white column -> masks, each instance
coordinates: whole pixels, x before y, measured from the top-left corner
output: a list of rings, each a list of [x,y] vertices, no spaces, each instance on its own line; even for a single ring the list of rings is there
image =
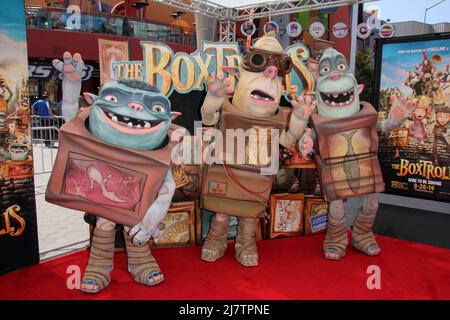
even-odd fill
[[[358,4],[356,3],[352,5],[351,6],[351,22],[350,35],[351,39],[350,52],[350,69],[353,74],[355,70],[356,55],[357,49],[357,36],[358,14]]]

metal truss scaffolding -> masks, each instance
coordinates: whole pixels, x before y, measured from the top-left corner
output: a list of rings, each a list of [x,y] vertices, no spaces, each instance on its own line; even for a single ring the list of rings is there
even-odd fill
[[[311,0],[289,1],[277,0],[279,1],[270,1],[257,5],[248,5],[234,8],[231,18],[237,21],[247,20],[250,18],[263,18],[263,17],[294,13],[306,11],[317,10],[352,4],[374,1],[375,0]],[[255,13],[251,12],[256,9]]]
[[[219,20],[219,30],[220,36],[219,41],[224,42],[234,42],[236,39],[236,21],[229,19],[223,19]]]
[[[211,0],[158,0],[158,1],[179,9],[183,9],[192,12],[219,19],[228,19],[236,21],[242,21],[251,18],[258,18],[299,12],[313,10],[318,10],[346,5],[377,1],[379,0],[308,0],[292,1],[284,0],[268,1],[264,3],[252,4],[230,8],[221,5]],[[253,9],[256,13],[251,13]]]
[[[260,18],[279,15],[295,13],[304,11],[317,10],[348,5],[353,5],[366,2],[379,1],[377,0],[310,0],[290,1],[286,0],[268,1],[264,3],[244,5],[232,8],[223,6],[211,0],[158,0],[173,7],[204,15],[210,17],[218,19],[219,23],[220,37],[220,41],[234,41],[236,36],[236,22],[247,20],[251,18]]]

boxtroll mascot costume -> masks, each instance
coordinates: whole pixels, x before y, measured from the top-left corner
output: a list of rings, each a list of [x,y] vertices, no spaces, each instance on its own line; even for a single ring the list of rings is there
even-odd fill
[[[304,108],[299,108],[301,102],[305,104],[303,97],[293,102],[294,110],[289,121],[289,128],[286,132],[287,118],[280,109],[279,105],[282,93],[282,78],[292,70],[292,61],[275,37],[273,31],[263,36],[249,50],[239,67],[225,67],[224,71],[239,78],[234,93],[229,82],[229,78],[225,78],[223,73],[211,74],[208,83],[208,91],[201,112],[203,124],[209,126],[218,124],[225,140],[231,139],[225,131],[229,129],[255,130],[263,128],[277,129],[283,135],[276,143],[278,159],[278,141],[285,146],[290,146],[303,133],[314,105],[310,99]],[[256,243],[257,218],[264,214],[272,185],[273,176],[262,175],[259,169],[268,163],[246,163],[239,166],[226,164],[227,158],[223,156],[224,165],[216,164],[208,167],[202,181],[202,206],[207,209],[216,213],[202,249],[201,258],[206,261],[214,262],[224,255],[227,245],[227,233],[230,216],[238,216],[239,222],[235,245],[235,259],[244,266],[258,266],[259,260]],[[246,147],[246,160],[253,151],[253,155],[258,154],[257,142],[249,138]]]
[[[358,250],[370,256],[375,256],[381,253],[372,230],[378,207],[376,193],[385,190],[377,155],[378,149],[378,136],[377,131],[388,131],[401,126],[414,109],[414,105],[404,97],[391,96],[390,101],[392,107],[387,119],[378,122],[377,112],[369,103],[359,101],[359,95],[363,89],[363,85],[358,85],[355,78],[351,72],[344,56],[334,49],[327,49],[323,54],[319,62],[319,74],[316,87],[317,113],[312,113],[311,122],[314,131],[312,135],[300,140],[298,147],[305,153],[309,153],[315,144],[315,159],[319,174],[322,191],[325,197],[330,203],[328,224],[326,237],[324,243],[324,254],[326,259],[339,260],[345,255],[348,239],[345,221],[344,200],[353,197],[361,197],[362,205],[353,224],[352,233],[352,245]]]
[[[78,210],[85,211],[98,217],[93,235],[89,261],[82,281],[81,290],[88,293],[96,293],[107,287],[111,282],[110,273],[113,268],[116,223],[123,224],[128,260],[128,269],[135,282],[151,286],[161,283],[165,279],[146,242],[152,237],[158,239],[159,234],[158,225],[167,213],[175,188],[175,184],[170,167],[171,163],[171,153],[179,145],[170,138],[175,129],[183,131],[182,127],[177,127],[170,122],[180,114],[171,111],[169,100],[154,87],[144,82],[133,80],[121,80],[109,82],[103,85],[98,96],[88,93],[83,94],[90,107],[78,111],[78,102],[81,86],[81,72],[84,66],[81,56],[77,53],[73,56],[66,51],[63,61],[54,60],[53,64],[55,68],[63,73],[63,98],[62,113],[66,122],[60,130],[60,143],[55,166],[46,194],[47,201]]]

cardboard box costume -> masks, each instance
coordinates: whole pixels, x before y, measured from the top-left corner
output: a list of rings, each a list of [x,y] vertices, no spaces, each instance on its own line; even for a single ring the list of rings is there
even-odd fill
[[[142,220],[150,206],[157,196],[168,170],[170,170],[172,149],[177,146],[178,142],[171,141],[170,137],[174,130],[181,127],[172,124],[168,132],[168,142],[162,148],[149,151],[140,151],[112,144],[97,138],[88,131],[86,124],[91,108],[87,108],[79,111],[76,118],[63,125],[60,130],[60,144],[54,168],[48,186],[46,194],[46,201],[68,208],[88,212],[92,214],[126,226],[132,227]]]
[[[260,174],[260,169],[268,166],[268,156],[277,151],[275,157],[279,156],[277,150],[271,150],[271,135],[276,133],[273,129],[283,132],[287,124],[286,118],[280,108],[274,116],[269,118],[256,118],[242,113],[226,99],[222,109],[220,129],[224,138],[223,164],[214,164],[210,166],[205,165],[202,184],[202,196],[201,203],[203,208],[213,212],[220,212],[229,215],[247,217],[257,217],[264,214],[272,186],[273,176]],[[226,129],[241,129],[245,131],[252,128],[245,137],[245,159],[238,159],[239,139],[233,133],[227,133]],[[234,150],[232,160],[227,163],[226,152],[226,146],[231,143],[229,139],[233,139]],[[261,134],[261,129],[267,130]]]
[[[315,156],[316,164],[318,169],[321,187],[325,197],[329,201],[341,199],[384,191],[384,184],[378,159],[377,111],[369,103],[361,102],[362,108],[360,112],[350,118],[327,118],[321,117],[316,113],[312,114],[311,121],[317,136],[317,140]]]

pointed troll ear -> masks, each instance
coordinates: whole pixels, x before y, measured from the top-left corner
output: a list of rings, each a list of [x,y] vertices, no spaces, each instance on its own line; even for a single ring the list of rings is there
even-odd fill
[[[92,105],[98,98],[98,96],[87,92],[85,92],[84,91],[83,96],[89,105]]]
[[[365,85],[363,84],[359,84],[358,87],[358,93],[361,94],[363,92]]]
[[[178,112],[171,112],[171,121],[173,121],[178,118],[178,117],[182,115],[182,113]]]

